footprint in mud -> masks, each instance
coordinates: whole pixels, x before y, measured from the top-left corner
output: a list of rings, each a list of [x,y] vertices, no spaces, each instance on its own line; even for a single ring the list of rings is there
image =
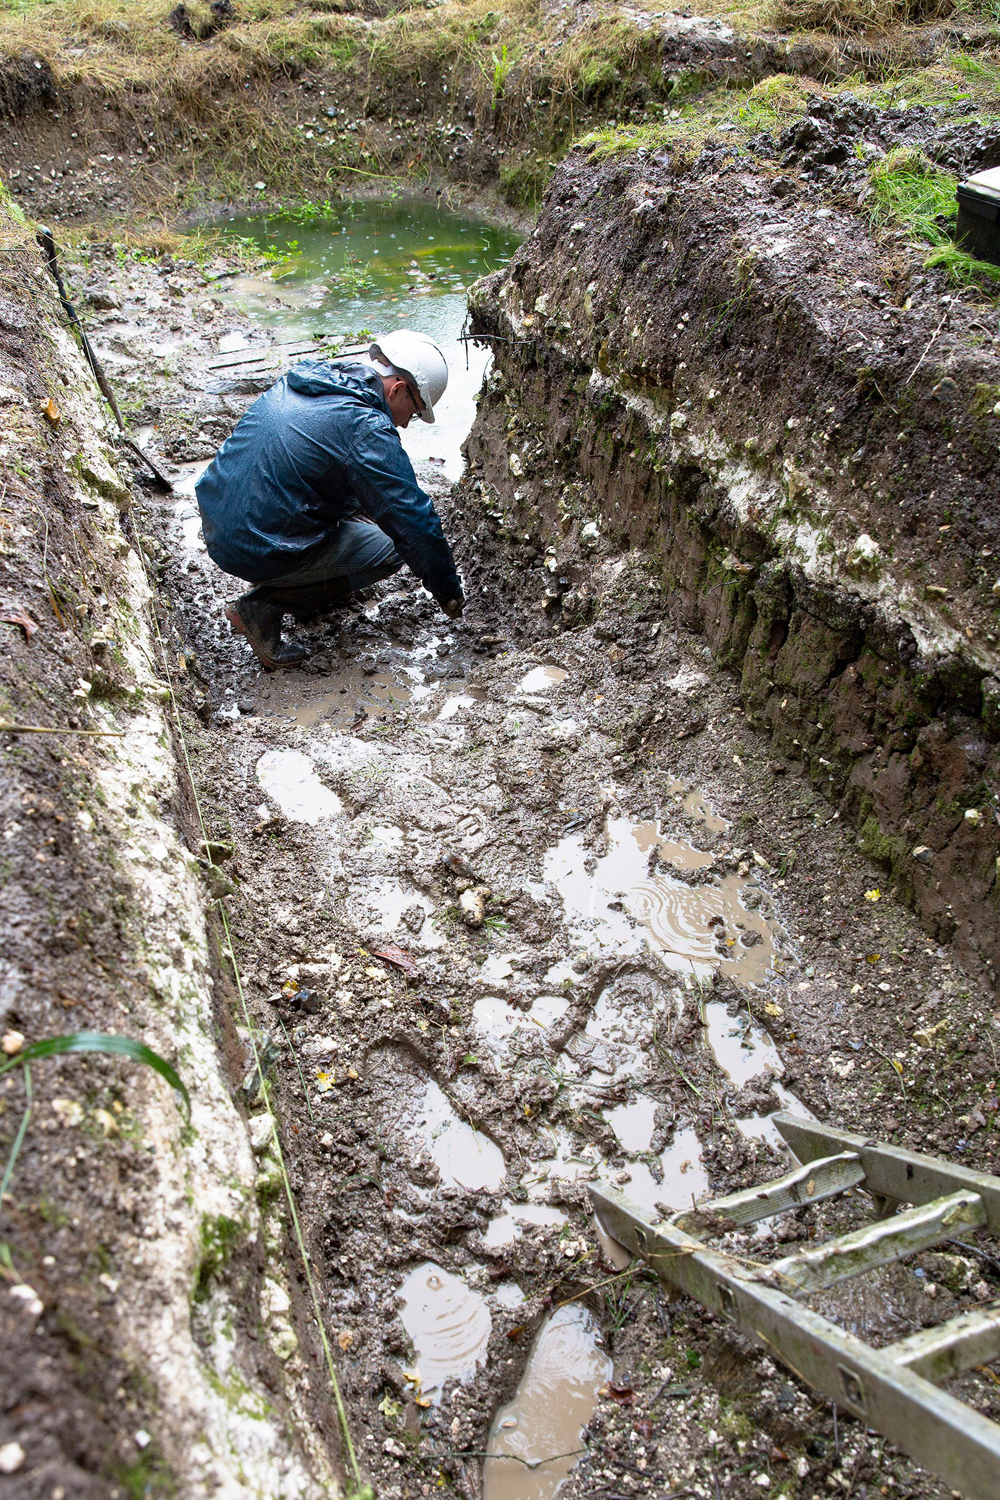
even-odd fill
[[[522,693],[533,694],[547,690],[567,679],[568,675],[567,671],[554,665],[541,665],[530,670],[518,683],[518,691]]]
[[[421,1073],[414,1058],[400,1048],[385,1048],[371,1059],[370,1077],[379,1097],[379,1112],[385,1134],[404,1136],[434,1163],[443,1185],[473,1191],[499,1191],[506,1182],[506,1163],[501,1149],[489,1137],[462,1118],[437,1082]]]
[[[412,1134],[424,1144],[441,1175],[442,1182],[472,1191],[478,1190],[497,1191],[506,1181],[506,1167],[503,1154],[495,1143],[460,1117],[438,1084],[432,1080],[427,1083],[423,1097],[417,1109]]]
[[[424,1262],[405,1277],[400,1293],[403,1303],[400,1312],[401,1320],[414,1345],[417,1369],[411,1373],[418,1376],[422,1393],[437,1403],[447,1380],[469,1380],[483,1363],[492,1328],[492,1319],[484,1298],[470,1288],[458,1277],[432,1262]]]
[[[584,1429],[596,1410],[599,1392],[614,1371],[612,1361],[597,1345],[597,1331],[590,1312],[577,1304],[557,1309],[544,1323],[536,1339],[514,1399],[499,1410],[493,1424],[484,1465],[484,1500],[550,1500],[574,1467]]]
[[[501,1214],[492,1220],[483,1235],[484,1247],[495,1248],[510,1244],[523,1235],[526,1226],[560,1227],[569,1221],[567,1213],[558,1207],[540,1203],[515,1203],[504,1199]]]
[[[726,1004],[721,1001],[709,1001],[703,1007],[706,1041],[719,1067],[729,1076],[736,1088],[740,1088],[763,1072],[779,1078],[784,1072],[784,1065],[774,1044],[764,1031],[753,1023],[745,1013],[735,1017],[730,1016]]]
[[[568,999],[558,996],[546,995],[538,996],[527,1011],[519,1009],[499,996],[485,994],[473,1003],[473,1021],[489,1046],[499,1053],[506,1052],[514,1036],[519,1033],[530,1041],[543,1037],[550,1026],[565,1015],[570,1003]]]
[[[806,1106],[779,1081],[785,1070],[778,1050],[766,1032],[744,1015],[732,1017],[723,1001],[710,1001],[703,1006],[706,1043],[721,1070],[727,1074],[737,1089],[764,1074],[782,1109],[806,1119],[815,1118]],[[785,1154],[788,1149],[768,1115],[737,1117],[736,1124],[745,1137],[764,1140]]]
[[[682,841],[666,840],[656,822],[634,823],[625,818],[609,818],[606,827],[607,853],[598,858],[591,874],[586,867],[592,856],[581,833],[567,834],[544,856],[543,878],[555,885],[563,901],[573,942],[606,953],[636,954],[651,949],[667,969],[707,979],[715,970],[744,983],[759,983],[770,970],[774,955],[774,939],[767,920],[743,901],[748,881],[729,872],[715,881],[692,885],[665,872],[664,865],[682,871],[709,869],[715,857]],[[650,873],[650,855],[655,853],[660,869]]]
[[[634,1077],[641,1052],[647,1049],[660,1024],[679,1015],[678,993],[666,977],[637,968],[631,972],[614,975],[600,990],[582,1030],[575,1030],[564,1043],[560,1066],[580,1075],[591,1088]]]
[[[646,1211],[654,1212],[657,1203],[664,1203],[672,1212],[686,1208],[711,1191],[702,1155],[702,1149],[693,1125],[676,1131],[673,1142],[655,1159],[657,1176],[647,1161],[630,1162],[625,1170],[629,1176],[606,1169],[601,1173],[603,1180],[618,1188]]]
[[[417,951],[440,949],[445,941],[429,919],[434,915],[434,903],[415,887],[406,888],[396,879],[390,877],[372,882],[365,882],[360,900],[374,919],[374,932],[385,938],[398,938],[401,929],[405,929],[407,946],[415,944]]]
[[[649,1151],[655,1129],[658,1102],[650,1097],[639,1095],[634,1102],[621,1104],[608,1111],[606,1117],[624,1151],[630,1154],[638,1154]]]
[[[343,810],[340,798],[320,781],[313,760],[298,750],[271,750],[261,756],[256,765],[257,780],[284,816],[293,821],[315,824],[324,819],[337,816]]]

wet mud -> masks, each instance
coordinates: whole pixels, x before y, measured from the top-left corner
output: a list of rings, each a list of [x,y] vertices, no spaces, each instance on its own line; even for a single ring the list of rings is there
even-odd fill
[[[239,590],[207,561],[190,500],[197,432],[220,439],[250,398],[204,391],[207,366],[228,334],[254,327],[229,308],[212,331],[190,329],[146,441],[183,487],[170,497],[143,495],[135,531],[159,588],[157,620],[177,669],[175,690],[210,837],[221,851],[230,933],[362,1462],[384,1496],[524,1496],[714,1492],[806,1494],[856,1480],[938,1500],[942,1487],[852,1424],[839,1423],[786,1373],[688,1303],[675,1303],[595,1225],[586,1185],[611,1182],[658,1214],[773,1176],[785,1164],[770,1117],[781,1107],[989,1167],[994,1164],[995,1026],[989,991],[891,895],[842,819],[748,722],[736,683],[714,665],[703,639],[660,610],[641,554],[601,552],[590,564],[601,605],[590,619],[553,631],[531,595],[517,546],[428,466],[422,470],[454,539],[471,601],[463,620],[450,623],[405,575],[294,631],[311,650],[303,667],[268,678],[223,625],[222,604]],[[225,953],[216,993],[236,1048],[232,1082],[257,1152],[260,1243],[271,1269],[234,1310],[241,1335],[279,1370],[309,1353],[310,1324],[275,1268],[292,1261],[261,1093]],[[850,1292],[830,1306],[867,1337],[891,1337],[996,1294],[989,1265],[961,1250],[898,1267],[879,1300]],[[734,1236],[727,1248],[764,1258],[839,1228],[834,1210],[800,1210],[755,1238]],[[201,1270],[205,1305],[222,1298],[226,1253]],[[962,1389],[982,1410],[994,1410],[990,1380],[973,1372]],[[141,268],[136,289],[155,288],[155,269]]]
[[[465,1496],[640,1493],[714,1480],[739,1497],[761,1494],[758,1473],[796,1494],[842,1471],[828,1410],[688,1304],[669,1304],[594,1221],[586,1184],[609,1182],[660,1214],[776,1174],[786,1161],[770,1116],[781,1107],[990,1165],[991,1133],[972,1119],[994,1076],[989,997],[879,884],[852,833],[747,723],[734,683],[714,667],[699,636],[610,599],[593,622],[554,634],[516,587],[500,592],[491,580],[523,574],[511,545],[425,468],[471,588],[466,618],[452,624],[403,576],[328,617],[294,627],[311,654],[302,668],[268,677],[221,626],[221,602],[237,588],[210,566],[182,500],[148,501],[144,523],[159,569],[171,641],[187,663],[192,756],[214,835],[232,844],[230,922],[244,986],[268,1047],[270,1082],[365,1464],[386,1496],[422,1496],[444,1485]],[[847,1295],[843,1315],[868,1333],[919,1326],[940,1273],[924,1258],[902,1274],[888,1315]],[[811,1209],[730,1247],[765,1257],[837,1227],[833,1217]],[[940,1487],[857,1431],[848,1439],[857,1474],[897,1474],[917,1495],[938,1497]],[[593,571],[613,570],[619,602],[651,598],[642,558],[600,558]],[[984,1294],[983,1267],[958,1254],[948,1293],[960,1307]],[[665,699],[675,706],[667,730],[637,754],[632,727]],[[913,1035],[947,1017],[929,1049]],[[990,1410],[989,1384],[980,1378],[973,1399]]]

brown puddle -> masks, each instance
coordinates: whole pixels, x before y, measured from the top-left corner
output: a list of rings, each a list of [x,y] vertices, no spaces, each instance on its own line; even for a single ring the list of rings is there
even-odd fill
[[[722,834],[728,832],[730,825],[728,821],[716,813],[702,793],[696,789],[687,791],[683,783],[678,781],[671,785],[670,790],[680,796],[681,806],[690,816],[703,824],[709,833]]]
[[[416,1115],[415,1134],[425,1145],[440,1174],[443,1183],[472,1191],[482,1189],[496,1192],[506,1180],[506,1169],[503,1155],[499,1147],[485,1135],[460,1118],[441,1088],[432,1079],[427,1085]]]
[[[566,680],[569,674],[566,670],[550,664],[534,667],[518,682],[518,691],[522,693],[537,693],[548,689]]]
[[[589,1311],[576,1305],[558,1309],[544,1324],[536,1340],[514,1399],[500,1410],[493,1424],[484,1467],[484,1500],[550,1500],[572,1469],[582,1448],[582,1432],[596,1409],[599,1391],[612,1374],[612,1361],[596,1346],[597,1331]]]
[[[437,1401],[445,1381],[469,1379],[483,1362],[492,1327],[491,1315],[483,1297],[469,1288],[461,1279],[432,1262],[426,1262],[409,1272],[399,1292],[404,1301],[399,1316],[414,1345],[420,1389]]]
[[[748,882],[731,872],[712,882],[692,885],[666,874],[664,866],[691,871],[710,868],[715,857],[682,841],[667,841],[656,824],[611,817],[606,824],[607,853],[598,859],[592,875],[585,868],[592,856],[581,833],[567,835],[548,851],[543,864],[543,877],[555,885],[563,900],[574,943],[597,952],[633,954],[652,949],[668,969],[707,978],[714,968],[745,983],[760,983],[772,965],[774,951],[773,937],[767,920],[742,902]],[[650,856],[655,854],[657,868],[650,869]]]
[[[333,677],[314,684],[314,695],[301,681],[285,678],[265,684],[258,704],[260,713],[283,722],[293,721],[302,728],[310,728],[322,722],[338,729],[348,728],[363,712],[372,715],[392,710],[411,701],[412,691],[386,671],[367,675],[355,668],[349,668]]]

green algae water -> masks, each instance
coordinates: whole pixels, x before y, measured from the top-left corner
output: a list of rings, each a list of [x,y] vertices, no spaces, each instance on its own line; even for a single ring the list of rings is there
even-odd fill
[[[437,461],[450,479],[458,478],[462,465],[460,449],[475,416],[475,398],[489,363],[488,351],[459,342],[466,316],[466,292],[471,283],[506,263],[520,241],[516,234],[417,198],[348,202],[332,205],[327,215],[232,217],[215,227],[255,244],[275,259],[266,272],[235,279],[231,291],[254,321],[286,330],[288,335],[381,333],[403,326],[429,334],[443,350],[449,366],[449,387],[437,408],[434,426],[414,421],[401,437],[414,463]]]

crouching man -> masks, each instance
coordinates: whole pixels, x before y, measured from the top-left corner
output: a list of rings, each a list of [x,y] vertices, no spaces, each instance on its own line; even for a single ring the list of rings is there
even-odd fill
[[[207,550],[218,567],[254,585],[225,611],[234,632],[244,635],[265,669],[294,666],[307,654],[300,646],[283,643],[281,629],[286,612],[303,619],[347,601],[352,594],[408,565],[449,616],[458,617],[465,603],[453,557],[432,501],[419,487],[398,433],[414,416],[433,423],[433,407],[447,388],[448,370],[443,354],[426,335],[400,329],[379,338],[362,358],[299,363],[254,403],[225,442],[195,487]]]

